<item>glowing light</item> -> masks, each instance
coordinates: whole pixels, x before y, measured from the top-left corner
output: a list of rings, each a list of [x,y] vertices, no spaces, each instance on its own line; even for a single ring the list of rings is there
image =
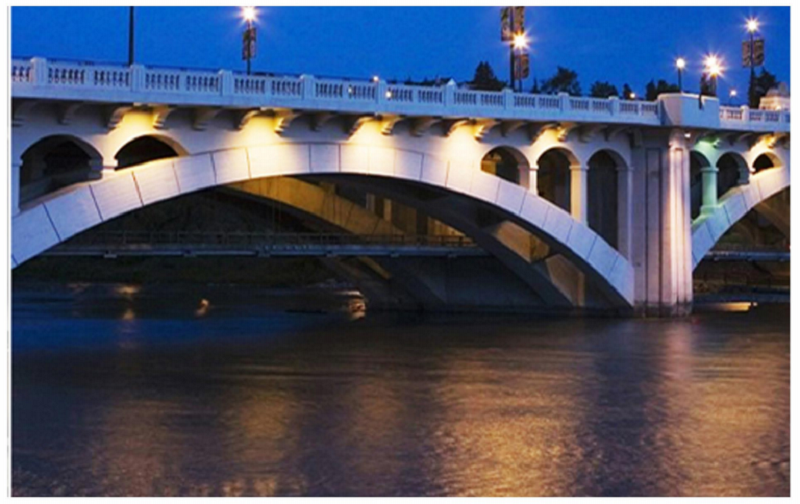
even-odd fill
[[[746,25],[748,32],[753,33],[754,33],[758,30],[759,26],[758,20],[756,18],[752,18],[747,20],[747,24]]]
[[[704,62],[706,71],[711,77],[715,77],[722,74],[723,69],[722,67],[722,63],[719,58],[715,55],[710,55],[705,58]]]
[[[251,22],[255,20],[256,16],[256,11],[255,7],[249,6],[251,7],[242,7],[242,15],[245,20],[249,22]]]
[[[676,66],[679,70],[683,70],[685,68],[686,64],[686,60],[683,58],[678,58],[676,61]]]
[[[630,98],[632,100],[636,98],[636,93],[632,92],[631,91],[629,99]]]
[[[529,41],[526,34],[523,32],[514,35],[513,44],[514,49],[518,49],[519,50],[528,48]]]
[[[379,82],[379,76],[375,75],[372,79],[375,83]]]
[[[391,98],[392,96],[392,92],[387,90],[385,94],[386,98]]]
[[[737,95],[737,91],[735,89],[731,89],[729,93],[730,97],[736,97]]]

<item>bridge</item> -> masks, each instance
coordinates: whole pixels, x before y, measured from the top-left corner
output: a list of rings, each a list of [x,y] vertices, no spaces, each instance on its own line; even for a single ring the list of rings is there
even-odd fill
[[[468,239],[491,257],[391,257],[365,263],[364,268],[341,267],[340,271],[377,289],[382,282],[402,282],[421,304],[455,309],[497,307],[671,316],[689,313],[692,302],[692,272],[717,242],[752,210],[789,234],[787,190],[789,186],[790,115],[788,111],[721,106],[717,98],[684,93],[660,95],[655,102],[470,90],[450,82],[440,86],[403,85],[379,79],[364,81],[301,76],[246,75],[233,72],[109,65],[33,58],[12,60],[12,264],[14,268],[84,232],[130,212],[199,191],[221,188],[278,203],[351,235],[435,234],[434,227]],[[367,195],[363,204],[345,200],[331,186],[356,188]],[[329,208],[349,206],[346,219]]]

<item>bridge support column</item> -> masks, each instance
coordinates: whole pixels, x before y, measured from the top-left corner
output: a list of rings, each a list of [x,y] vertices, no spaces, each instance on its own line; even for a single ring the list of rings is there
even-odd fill
[[[618,169],[618,242],[617,244],[619,252],[625,257],[631,259],[632,220],[633,182],[633,167],[623,166]]]
[[[14,161],[11,165],[11,215],[14,216],[19,213],[20,183],[21,165],[23,164],[19,161]]]
[[[588,166],[575,165],[570,167],[570,200],[571,214],[575,219],[584,224],[588,223],[588,215],[587,211],[588,203]]]
[[[702,200],[701,213],[705,214],[713,212],[718,207],[718,168],[714,166],[708,166],[701,169],[702,179]]]
[[[637,312],[643,315],[667,317],[687,315],[691,310],[692,296],[692,269],[689,147],[681,130],[674,130],[668,136],[663,133],[653,132],[645,133],[642,148],[634,150],[634,165],[644,167],[634,173],[632,227],[631,253],[636,276],[635,287],[635,303]]]
[[[532,165],[529,170],[528,179],[528,186],[529,192],[533,193],[538,195],[538,165]]]

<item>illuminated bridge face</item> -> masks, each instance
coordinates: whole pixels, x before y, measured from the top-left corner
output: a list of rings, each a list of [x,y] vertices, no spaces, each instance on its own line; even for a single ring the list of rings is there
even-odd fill
[[[607,309],[622,313],[682,314],[692,306],[692,270],[729,228],[753,208],[781,218],[763,202],[789,187],[789,111],[722,107],[717,99],[684,94],[662,95],[654,102],[467,90],[452,83],[431,87],[317,78],[243,75],[234,73],[105,66],[33,59],[12,61],[12,263],[14,267],[57,246],[84,230],[153,203],[215,187],[236,187],[325,221],[324,196],[307,181],[323,179],[356,186],[429,215],[468,240],[470,246],[448,251],[437,249],[443,260],[484,261],[476,256],[489,254],[504,265],[494,288],[512,304],[525,288],[542,306]],[[354,212],[352,222],[328,222],[343,233],[361,237],[384,216],[369,204]],[[295,180],[280,196],[257,186],[267,180]],[[437,287],[430,272],[425,280],[433,293],[448,291]],[[488,281],[474,277],[473,288],[478,292]]]

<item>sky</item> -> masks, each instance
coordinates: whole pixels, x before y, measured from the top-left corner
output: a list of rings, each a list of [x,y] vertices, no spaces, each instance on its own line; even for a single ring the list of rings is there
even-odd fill
[[[678,81],[673,61],[680,56],[688,60],[682,83],[687,91],[698,90],[703,57],[710,52],[720,54],[727,69],[719,85],[719,96],[726,100],[732,86],[744,97],[750,70],[741,68],[741,42],[746,38],[745,20],[753,15],[759,19],[766,42],[766,68],[788,84],[790,64],[790,7],[528,7],[526,11],[526,27],[531,39],[531,74],[541,80],[551,76],[560,65],[577,71],[584,95],[595,80],[608,81],[620,88],[626,82],[641,96],[649,79]],[[508,48],[500,40],[500,7],[258,7],[258,48],[252,71],[368,79],[375,74],[387,79],[451,77],[460,82],[470,80],[479,61],[487,60],[502,80],[508,76]],[[143,65],[242,70],[246,67],[241,58],[242,21],[239,7],[136,7],[135,60]],[[54,59],[72,59],[122,63],[127,62],[128,7],[13,7],[11,13],[12,57],[41,56]],[[526,80],[525,88],[529,90],[533,79]]]

